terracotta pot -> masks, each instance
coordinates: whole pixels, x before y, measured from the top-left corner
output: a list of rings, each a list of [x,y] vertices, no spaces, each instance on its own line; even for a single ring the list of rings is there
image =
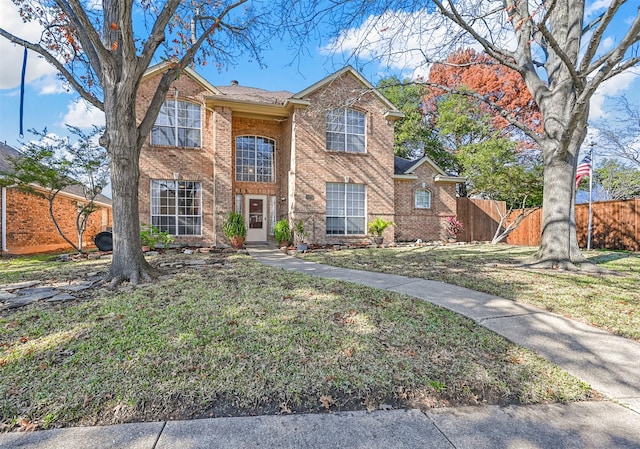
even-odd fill
[[[241,236],[234,236],[230,238],[230,242],[232,247],[237,250],[243,248],[243,246],[245,238]]]

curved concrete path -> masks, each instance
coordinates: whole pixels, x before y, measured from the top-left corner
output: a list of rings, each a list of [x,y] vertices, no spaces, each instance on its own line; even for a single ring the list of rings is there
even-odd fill
[[[323,449],[338,448],[386,449],[390,448],[429,449],[640,449],[640,344],[538,309],[501,298],[438,282],[327,266],[299,260],[267,247],[251,247],[248,252],[258,261],[282,269],[299,271],[315,276],[338,279],[411,295],[457,312],[523,346],[533,350],[585,381],[611,399],[607,401],[527,406],[489,406],[434,409],[425,413],[415,410],[395,410],[389,411],[227,418],[128,424],[102,427],[70,428],[22,434],[0,434],[0,448],[59,449],[93,448],[188,449],[231,448]]]

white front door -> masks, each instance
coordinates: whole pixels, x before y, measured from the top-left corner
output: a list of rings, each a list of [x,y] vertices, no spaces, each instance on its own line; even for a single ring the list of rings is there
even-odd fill
[[[267,229],[268,225],[267,218],[267,195],[245,195],[245,220],[247,228],[247,233],[246,242],[267,242]]]

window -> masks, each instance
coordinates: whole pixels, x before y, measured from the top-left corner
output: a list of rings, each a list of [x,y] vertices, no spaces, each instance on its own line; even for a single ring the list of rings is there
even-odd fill
[[[253,136],[240,136],[236,138],[236,181],[265,182],[275,182],[274,172],[275,160],[275,140],[269,138]]]
[[[341,108],[328,111],[326,120],[327,124],[326,139],[327,150],[360,153],[365,153],[365,114],[356,110]]]
[[[415,191],[415,208],[422,209],[431,209],[431,191],[424,189],[420,189]]]
[[[160,180],[151,180],[151,223],[161,231],[166,231],[173,235],[201,235],[201,182]]]
[[[327,183],[326,202],[326,233],[333,235],[348,235],[365,234],[365,223],[366,219],[365,214],[365,185],[356,184]]]
[[[153,145],[171,146],[195,148],[201,147],[201,109],[199,105],[173,99],[164,102],[151,133],[151,141]]]

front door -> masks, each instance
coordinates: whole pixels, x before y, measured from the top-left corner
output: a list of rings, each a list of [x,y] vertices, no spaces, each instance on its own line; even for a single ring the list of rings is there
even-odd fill
[[[267,195],[245,195],[245,220],[247,227],[247,242],[267,242],[267,212],[266,208],[267,200]]]

